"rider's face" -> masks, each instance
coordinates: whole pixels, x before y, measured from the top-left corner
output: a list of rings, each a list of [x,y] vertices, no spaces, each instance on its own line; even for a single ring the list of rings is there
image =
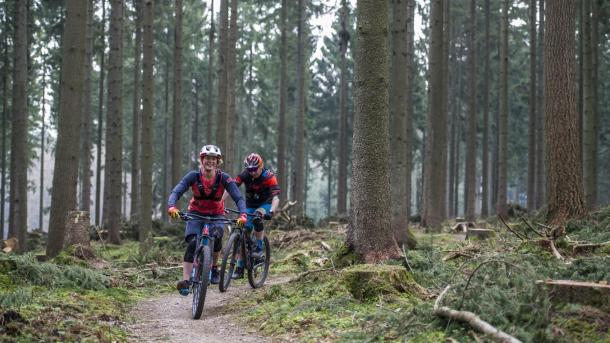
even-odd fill
[[[260,167],[253,171],[248,170],[248,172],[253,179],[257,178],[261,175],[262,171],[262,167]]]
[[[204,170],[207,171],[213,171],[217,166],[218,162],[218,158],[214,156],[211,156],[207,155],[203,157],[202,156],[201,161]]]

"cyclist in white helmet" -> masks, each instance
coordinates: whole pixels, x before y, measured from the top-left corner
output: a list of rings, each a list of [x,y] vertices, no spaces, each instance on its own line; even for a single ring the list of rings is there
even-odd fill
[[[190,188],[193,194],[188,206],[188,212],[203,216],[223,218],[225,211],[223,196],[225,189],[231,196],[241,214],[238,220],[239,225],[243,225],[247,220],[245,202],[234,179],[218,167],[222,164],[222,155],[220,149],[214,145],[206,145],[201,148],[200,155],[200,165],[198,170],[191,171],[184,176],[173,189],[168,201],[168,214],[173,218],[178,218],[180,212],[176,205],[181,196]],[[183,261],[183,280],[177,283],[177,288],[182,295],[188,295],[189,280],[193,265],[197,237],[201,231],[203,222],[189,220],[186,225],[185,232],[185,239],[187,246]],[[216,285],[219,281],[217,262],[219,254],[222,247],[222,240],[224,225],[216,223],[210,227],[209,234],[215,237],[212,272],[210,282]]]

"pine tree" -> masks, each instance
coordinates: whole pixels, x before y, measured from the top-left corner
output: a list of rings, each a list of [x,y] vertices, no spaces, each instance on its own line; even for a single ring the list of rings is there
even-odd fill
[[[389,83],[387,50],[388,46],[388,12],[387,3],[371,0],[359,0],[357,4],[358,8],[358,18],[356,62],[355,89],[355,103],[354,130],[352,151],[353,161],[351,204],[352,212],[347,241],[361,260],[368,263],[374,263],[400,256],[400,252],[393,237],[390,225],[391,214],[388,210],[390,204],[389,163],[389,137],[388,128],[389,122],[388,99]]]
[[[108,80],[106,142],[106,150],[104,176],[104,197],[103,226],[108,230],[110,243],[120,244],[121,195],[122,163],[122,124],[123,110],[122,87],[123,81],[122,77],[123,65],[123,40],[124,4],[123,0],[111,0],[110,33],[109,47]]]
[[[54,257],[60,252],[63,246],[65,226],[68,211],[76,210],[79,150],[73,148],[79,145],[81,137],[81,122],[83,118],[81,111],[84,98],[84,83],[85,79],[84,68],[86,60],[86,44],[85,37],[82,33],[87,31],[87,12],[88,2],[80,0],[66,0],[66,18],[62,40],[62,62],[60,84],[60,107],[58,131],[52,189],[51,208],[48,239],[46,253],[48,257]]]
[[[548,207],[547,220],[554,225],[562,225],[569,218],[579,217],[585,214],[584,196],[582,178],[582,170],[577,130],[576,93],[574,80],[575,70],[575,43],[574,39],[575,29],[575,2],[570,0],[558,0],[547,3],[547,20],[548,30],[544,42],[544,61],[545,107],[546,141],[548,145],[547,153],[548,169],[547,189],[548,193]]]

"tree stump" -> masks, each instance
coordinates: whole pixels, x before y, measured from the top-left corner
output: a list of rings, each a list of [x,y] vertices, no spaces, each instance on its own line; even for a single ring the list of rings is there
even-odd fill
[[[75,247],[72,254],[76,257],[87,259],[92,258],[94,255],[90,245],[90,237],[88,229],[90,224],[89,212],[85,211],[69,211],[67,217],[65,230],[64,249]]]

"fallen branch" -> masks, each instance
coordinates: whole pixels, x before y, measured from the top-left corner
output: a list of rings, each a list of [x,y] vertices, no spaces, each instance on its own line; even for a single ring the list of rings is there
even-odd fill
[[[602,247],[606,246],[610,246],[610,241],[606,242],[600,243],[593,243],[577,244],[572,247],[573,254],[576,254],[583,251],[587,251],[596,249]]]
[[[610,286],[605,280],[598,283],[568,280],[552,280],[537,280],[535,284],[543,285],[547,288],[555,301],[575,303],[596,306],[605,306],[610,304]]]
[[[509,231],[516,235],[519,239],[524,240],[528,240],[528,238],[510,228],[509,226],[504,220],[501,215],[498,215],[498,216],[502,222],[507,228]]]
[[[451,286],[449,284],[441,293],[436,300],[434,305],[433,312],[435,315],[467,323],[474,328],[479,331],[490,336],[494,340],[498,342],[521,343],[520,340],[496,328],[479,317],[474,313],[467,311],[457,311],[445,306],[440,306],[443,297],[447,293]]]
[[[544,236],[538,231],[532,227],[526,219],[522,216],[519,218],[525,223],[528,228],[540,237],[544,238]]]
[[[553,239],[549,239],[549,244],[551,248],[552,252],[555,257],[561,261],[564,261],[564,259],[562,255],[559,252],[555,246],[554,241]]]

